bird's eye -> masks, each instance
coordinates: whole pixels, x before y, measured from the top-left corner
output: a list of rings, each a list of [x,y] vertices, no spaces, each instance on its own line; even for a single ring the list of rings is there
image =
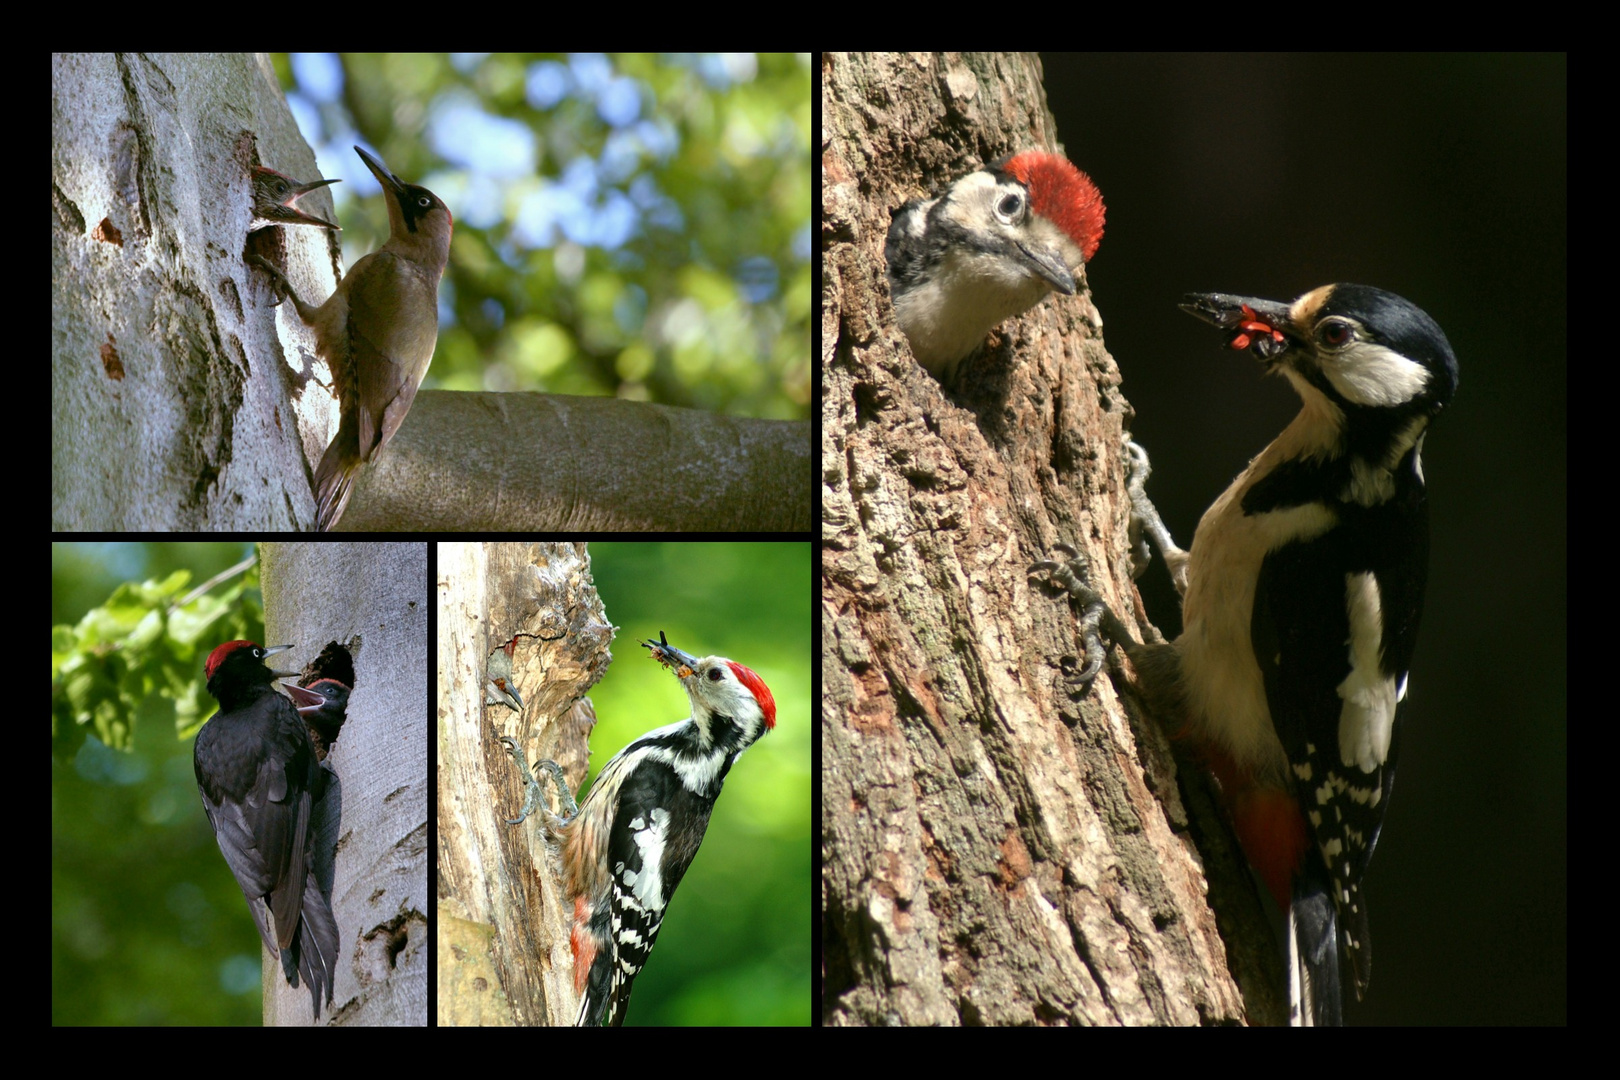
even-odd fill
[[[424,196],[419,199],[419,206],[424,209],[429,209],[432,205],[432,199],[426,196]]]
[[[723,672],[719,667],[709,669],[707,676],[711,681],[721,681],[724,677]]]
[[[1337,349],[1343,347],[1356,337],[1355,325],[1346,320],[1329,318],[1317,326],[1316,336],[1319,343],[1325,347]]]
[[[997,215],[1008,222],[1016,221],[1023,213],[1024,200],[1021,193],[1009,193],[1002,196],[998,202],[996,208]]]

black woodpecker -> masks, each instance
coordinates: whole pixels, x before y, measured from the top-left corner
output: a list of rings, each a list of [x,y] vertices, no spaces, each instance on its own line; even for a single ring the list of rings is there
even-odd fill
[[[275,680],[296,675],[267,668],[265,658],[292,646],[266,648],[240,639],[217,646],[206,661],[207,688],[221,708],[199,731],[194,744],[194,767],[204,807],[223,855],[243,891],[265,946],[281,959],[287,983],[297,988],[301,976],[310,988],[315,1018],[332,999],[339,937],[328,901],[317,886],[310,855],[312,806],[320,785],[320,767],[303,718],[290,700],[275,691]]]

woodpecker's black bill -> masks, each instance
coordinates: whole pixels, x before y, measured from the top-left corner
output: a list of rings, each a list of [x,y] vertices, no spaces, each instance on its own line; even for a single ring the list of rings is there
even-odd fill
[[[653,658],[666,667],[671,669],[681,678],[686,678],[692,674],[698,662],[696,658],[668,644],[664,632],[660,630],[660,638],[658,642],[648,640],[640,643],[650,650]]]
[[[408,185],[394,174],[381,159],[374,156],[358,146],[353,146],[356,152],[381,185],[386,189],[390,189],[402,195]]]
[[[1291,304],[1228,294],[1186,294],[1179,306],[1188,313],[1210,324],[1230,330],[1227,342],[1228,347],[1237,350],[1251,350],[1262,361],[1271,361],[1285,351],[1290,345],[1292,320]]]

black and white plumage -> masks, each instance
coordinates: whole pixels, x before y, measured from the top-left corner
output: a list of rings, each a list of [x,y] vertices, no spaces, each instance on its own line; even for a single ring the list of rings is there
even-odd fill
[[[1182,308],[1229,331],[1228,346],[1250,352],[1292,384],[1302,399],[1302,411],[1205,512],[1188,552],[1177,548],[1135,482],[1136,516],[1159,545],[1183,598],[1183,632],[1169,645],[1139,645],[1109,612],[1103,619],[1105,632],[1125,648],[1163,718],[1197,743],[1218,781],[1245,853],[1290,919],[1291,1019],[1297,1023],[1338,1023],[1344,986],[1364,995],[1370,975],[1368,920],[1361,884],[1382,827],[1399,747],[1400,714],[1423,603],[1429,541],[1427,497],[1421,455],[1430,421],[1451,403],[1458,381],[1457,361],[1440,326],[1408,300],[1374,287],[1344,284],[1320,287],[1287,304],[1222,294],[1189,295]],[[1064,547],[1069,562],[1036,564],[1079,599],[1097,604],[1077,551]]]
[[[896,319],[918,361],[938,379],[948,379],[956,364],[978,347],[994,326],[1028,310],[1054,291],[1073,296],[1080,287],[1075,274],[1095,254],[1103,231],[1104,209],[1101,196],[1091,179],[1060,155],[1030,150],[958,178],[938,196],[910,200],[895,211],[886,240],[885,253]]]
[[[1429,546],[1428,505],[1421,455],[1430,422],[1453,398],[1459,377],[1455,357],[1442,330],[1426,313],[1399,296],[1365,285],[1319,287],[1287,305],[1216,294],[1187,297],[1185,310],[1232,331],[1228,344],[1253,350],[1271,370],[1286,376],[1304,401],[1300,414],[1204,514],[1192,544],[1181,635],[1175,642],[1197,734],[1216,743],[1255,783],[1293,789],[1304,808],[1313,842],[1293,876],[1290,903],[1298,1020],[1336,1019],[1341,993],[1334,937],[1349,962],[1347,985],[1364,994],[1370,975],[1369,919],[1360,886],[1383,824],[1399,746],[1399,716],[1423,604]]]
[[[549,760],[537,762],[531,776],[519,744],[508,736],[502,739],[527,779],[526,802],[516,824],[535,810],[550,843],[561,851],[565,891],[574,908],[572,936],[579,1026],[622,1025],[634,979],[650,955],[669,903],[698,850],[723,782],[740,754],[775,725],[776,704],[766,684],[749,668],[720,656],[696,658],[669,645],[661,633],[660,641],[643,644],[680,679],[692,705],[691,717],[637,737],[604,765],[577,811],[559,765]],[[538,777],[542,768],[550,773],[559,792],[560,816],[546,811]]]

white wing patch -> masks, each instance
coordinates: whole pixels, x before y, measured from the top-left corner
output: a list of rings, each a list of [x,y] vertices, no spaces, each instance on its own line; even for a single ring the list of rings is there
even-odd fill
[[[1339,726],[1340,761],[1370,774],[1387,760],[1398,696],[1397,680],[1382,673],[1382,646],[1383,628],[1381,595],[1376,578],[1370,571],[1346,575],[1346,604],[1350,627],[1349,650],[1350,673],[1336,689],[1343,702]]]
[[[641,857],[639,872],[623,871],[622,883],[626,891],[635,896],[642,908],[649,912],[661,914],[664,898],[661,870],[670,821],[669,811],[663,808],[656,808],[648,815],[634,817],[628,824],[632,837]]]

